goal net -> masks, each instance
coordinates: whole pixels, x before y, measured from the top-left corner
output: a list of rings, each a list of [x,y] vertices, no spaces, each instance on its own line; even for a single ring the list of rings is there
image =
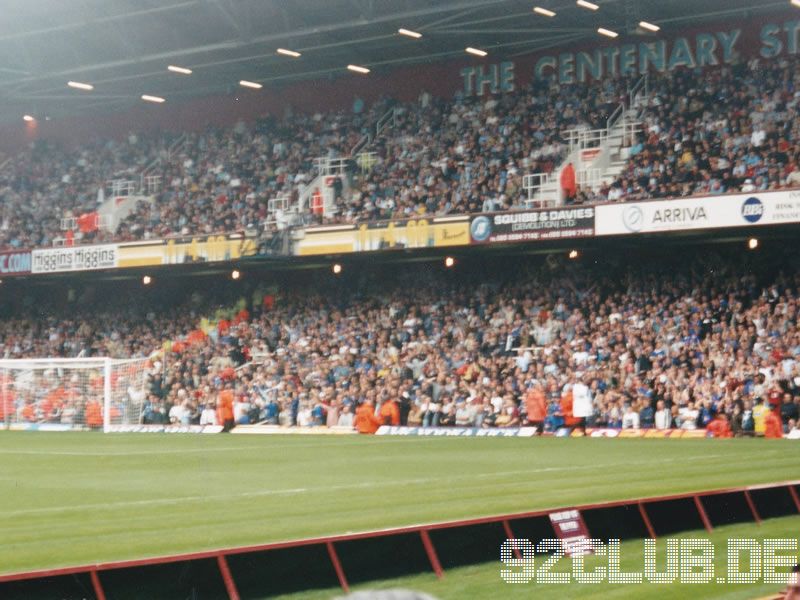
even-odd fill
[[[87,358],[65,359],[50,358],[46,359],[0,359],[0,426],[11,429],[45,430],[92,429],[109,430],[112,425],[139,424],[150,383],[147,358],[124,360],[105,358]]]

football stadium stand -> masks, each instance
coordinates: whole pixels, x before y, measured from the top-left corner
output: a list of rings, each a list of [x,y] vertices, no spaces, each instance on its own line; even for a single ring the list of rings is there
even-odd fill
[[[390,276],[361,269],[357,279],[332,276],[254,289],[245,297],[235,281],[215,284],[216,292],[185,281],[175,290],[153,290],[150,296],[123,293],[113,300],[96,287],[66,302],[45,297],[22,301],[0,321],[0,349],[4,358],[113,356],[149,358],[150,383],[136,422],[144,424],[219,425],[231,417],[238,424],[266,423],[290,427],[339,426],[372,433],[381,425],[493,428],[533,425],[548,433],[574,427],[711,429],[718,435],[779,435],[796,429],[800,402],[800,333],[797,327],[800,274],[791,249],[749,253],[747,262],[713,250],[698,257],[690,250],[675,250],[673,259],[622,260],[618,254],[591,260],[466,268],[457,273],[397,267]],[[84,423],[89,393],[69,396],[62,391],[13,387],[13,381],[4,381],[3,419],[19,423]]]
[[[800,184],[796,82],[800,61],[794,58],[776,60],[755,60],[700,70],[680,69],[642,79],[616,77],[590,83],[562,85],[539,79],[513,92],[484,97],[435,98],[424,92],[415,103],[382,100],[360,113],[337,112],[264,118],[252,123],[188,134],[132,134],[123,140],[99,142],[73,149],[42,141],[0,166],[0,196],[3,213],[0,243],[5,249],[161,238],[177,235],[258,231],[291,224],[358,222],[418,216],[492,212],[562,204],[583,204],[785,189]],[[588,151],[602,142],[587,134],[604,130],[621,117],[617,153],[605,167],[582,170],[562,189],[553,186],[554,175],[561,175],[576,140]],[[366,146],[362,137],[371,131],[380,132]],[[639,84],[637,95],[627,92]]]

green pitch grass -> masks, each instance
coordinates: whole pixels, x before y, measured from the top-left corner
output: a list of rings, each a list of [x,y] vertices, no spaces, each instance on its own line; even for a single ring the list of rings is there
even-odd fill
[[[782,585],[760,583],[754,584],[666,584],[610,585],[606,583],[591,585],[572,583],[565,585],[538,584],[534,581],[526,584],[508,584],[501,578],[500,571],[506,567],[499,562],[447,570],[441,581],[431,573],[353,586],[352,591],[407,589],[428,593],[441,600],[461,600],[465,598],[492,598],[561,600],[565,598],[623,598],[632,600],[659,598],[724,598],[728,600],[769,597],[784,589]],[[774,539],[799,537],[800,517],[794,516],[767,520],[760,525],[746,524],[717,527],[711,536],[704,531],[685,532],[678,536],[666,536],[657,540],[657,567],[662,570],[665,563],[665,545],[668,538],[705,538],[711,540],[715,548],[714,563],[714,578],[727,574],[727,540],[733,538]],[[642,573],[644,564],[643,541],[635,540],[620,544],[621,571]],[[339,587],[330,589],[280,596],[280,600],[327,600],[343,595]],[[591,557],[586,559],[586,572],[608,564],[607,558]],[[552,571],[569,573],[572,565],[567,559],[563,559]],[[543,563],[544,557],[536,560],[537,567]],[[747,561],[747,554],[742,554],[742,560]],[[748,567],[745,561],[742,569],[747,571]]]
[[[800,479],[800,445],[785,440],[554,439],[350,437],[320,436],[233,436],[0,432],[0,573],[192,552],[201,550],[547,508],[575,504]]]

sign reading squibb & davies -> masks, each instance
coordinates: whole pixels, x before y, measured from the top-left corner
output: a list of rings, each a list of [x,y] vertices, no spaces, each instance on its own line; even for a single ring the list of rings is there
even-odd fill
[[[473,216],[470,225],[470,238],[472,243],[508,243],[543,240],[551,240],[593,236],[595,224],[595,208],[590,207],[566,207],[542,210],[511,212]]]

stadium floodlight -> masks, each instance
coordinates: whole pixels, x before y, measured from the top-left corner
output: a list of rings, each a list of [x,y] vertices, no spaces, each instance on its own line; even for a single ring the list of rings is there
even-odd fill
[[[589,10],[596,11],[599,9],[599,5],[593,3],[588,1],[589,0],[577,0],[576,4],[581,7]]]
[[[398,34],[411,38],[418,39],[422,37],[421,33],[411,30],[403,28],[398,29]]]
[[[533,8],[533,12],[548,17],[555,17],[556,13],[554,11],[541,7],[537,6]]]
[[[290,57],[294,58],[298,58],[302,55],[300,54],[302,53],[291,50],[283,48],[279,48],[275,51],[279,54]]]
[[[660,27],[657,25],[650,23],[646,21],[640,21],[639,24],[640,27],[647,30],[652,32],[656,32],[660,31]]]
[[[264,86],[263,85],[259,83],[245,80],[241,80],[239,83],[241,86],[253,89],[260,89]]]
[[[32,116],[27,114],[23,116],[23,120],[27,122],[32,122],[36,119]]]
[[[601,27],[597,29],[597,32],[602,35],[610,38],[614,38],[618,37],[619,34],[617,32]]]
[[[339,275],[342,272],[343,268],[341,264],[337,263],[334,263],[332,267],[332,271],[335,275]]]
[[[94,89],[93,85],[85,83],[73,81],[68,81],[67,84],[69,87],[86,91],[90,91]]]
[[[145,94],[141,96],[142,100],[153,103],[160,103],[158,104],[165,102],[165,98],[161,97]]]
[[[190,69],[183,67],[172,65],[170,65],[166,68],[171,72],[186,75],[191,75],[193,71]]]
[[[347,69],[354,72],[362,74],[366,74],[370,73],[370,69],[367,68],[362,66],[350,64],[348,66],[347,64]]]
[[[466,50],[465,51],[470,54],[481,57],[485,57],[489,54],[486,51],[472,47],[468,47],[464,49]]]

